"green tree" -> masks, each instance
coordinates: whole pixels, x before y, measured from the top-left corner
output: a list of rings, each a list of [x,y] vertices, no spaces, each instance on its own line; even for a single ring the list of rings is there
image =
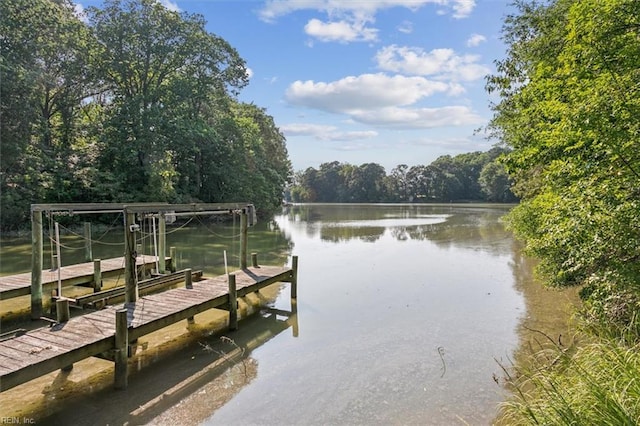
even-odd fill
[[[170,11],[154,0],[110,0],[105,3],[104,9],[89,8],[90,25],[103,48],[98,61],[100,71],[109,90],[111,101],[106,112],[109,118],[102,133],[101,160],[104,169],[108,163],[119,184],[112,196],[123,199],[142,199],[171,200],[178,196],[176,189],[180,174],[176,163],[199,149],[199,144],[212,142],[207,129],[216,124],[203,119],[202,114],[245,85],[248,79],[243,60],[226,41],[206,31],[203,16]]]
[[[3,152],[0,157],[1,227],[16,226],[25,220],[29,203],[50,201],[67,202],[77,200],[82,194],[84,183],[81,178],[86,161],[83,119],[86,98],[100,91],[88,64],[96,46],[95,42],[87,28],[74,13],[74,6],[70,1],[28,0],[7,0],[0,4],[0,134]]]
[[[637,283],[640,279],[640,229],[637,225],[639,218],[640,151],[638,147],[640,100],[640,3],[633,0],[557,0],[546,4],[518,1],[518,14],[509,17],[505,23],[504,38],[509,48],[507,58],[497,64],[498,73],[488,80],[488,90],[499,94],[502,100],[494,106],[493,130],[512,150],[505,158],[506,168],[515,182],[514,190],[523,200],[510,216],[510,224],[518,236],[526,241],[529,252],[542,260],[538,271],[553,285],[588,284],[583,293],[591,317],[606,321],[612,328],[626,329],[640,307]]]

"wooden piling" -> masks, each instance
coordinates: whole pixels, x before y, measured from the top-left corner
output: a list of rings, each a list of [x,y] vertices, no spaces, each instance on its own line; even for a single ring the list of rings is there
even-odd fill
[[[43,316],[42,297],[42,280],[43,258],[43,238],[42,211],[32,209],[31,215],[32,237],[32,259],[31,282],[31,318],[35,320]]]
[[[252,252],[251,255],[252,262],[252,266],[257,268],[258,267],[259,267],[258,263],[257,254],[256,252]]]
[[[125,210],[125,227],[124,231],[125,235],[125,302],[127,303],[136,301],[138,297],[136,263],[137,252],[136,251],[136,247],[135,214]]]
[[[248,238],[248,217],[246,209],[242,209],[240,216],[240,269],[247,269]]]
[[[170,249],[171,266],[170,271],[172,272],[176,272],[177,270],[177,256],[176,258],[177,252],[176,247],[171,246]]]
[[[63,323],[68,322],[70,318],[69,299],[63,298],[58,298],[56,301],[56,317],[58,323]]]
[[[237,300],[236,277],[233,273],[228,275],[229,296],[229,330],[238,330],[238,317],[237,310],[238,304]]]
[[[114,359],[115,363],[114,380],[114,385],[116,389],[126,389],[128,385],[128,338],[127,309],[123,308],[116,311],[116,329],[115,340]]]
[[[291,288],[291,299],[297,299],[297,286],[298,264],[298,256],[293,256],[292,259],[292,267]]]
[[[102,287],[102,280],[101,263],[101,259],[94,259],[93,264],[94,262],[94,276],[93,280],[94,288],[94,292],[96,292],[101,291]]]
[[[185,269],[185,288],[190,289],[194,288],[193,287],[192,278],[192,271],[189,267],[189,269]]]
[[[164,213],[159,214],[159,219],[158,226],[159,224],[158,232],[159,236],[158,243],[159,271],[157,272],[164,274],[166,271],[166,218]]]
[[[288,318],[292,324],[292,333],[293,337],[298,337],[299,335],[299,323],[298,319],[297,300],[292,298],[291,303],[291,311],[292,315]]]
[[[69,321],[70,317],[69,299],[63,298],[58,298],[56,301],[56,317],[58,323],[65,323]],[[73,364],[69,364],[61,368],[62,371],[67,372],[73,370]]]
[[[91,227],[91,223],[89,222],[84,222],[84,229],[85,251],[85,261],[89,262],[93,259],[92,252],[92,244]]]
[[[185,272],[185,288],[189,289],[193,289],[192,276],[192,270],[190,269],[186,269]],[[187,318],[187,321],[188,325],[192,325],[196,322],[195,321],[193,316]]]

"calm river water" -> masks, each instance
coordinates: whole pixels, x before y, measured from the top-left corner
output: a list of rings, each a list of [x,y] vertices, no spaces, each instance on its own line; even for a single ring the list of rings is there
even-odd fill
[[[27,384],[1,396],[0,402],[6,409],[21,387],[33,395],[30,407],[47,412],[41,421],[62,424],[140,424],[269,425],[350,424],[491,425],[496,419],[499,403],[510,397],[503,385],[501,363],[508,365],[531,342],[530,328],[554,335],[565,333],[567,319],[576,294],[544,290],[532,277],[532,262],[521,254],[519,246],[499,221],[510,207],[490,205],[311,205],[288,206],[282,213],[250,230],[250,251],[259,251],[260,263],[281,265],[290,262],[291,255],[299,255],[298,302],[290,303],[288,283],[272,296],[269,310],[240,322],[240,331],[225,334],[232,342],[217,335],[199,337],[165,356],[157,354],[141,363],[149,366],[132,375],[128,391],[110,390],[112,364],[105,363],[103,375],[66,384],[70,390],[59,404],[51,401],[52,393],[42,389],[43,384]],[[222,250],[228,250],[230,263],[236,262],[238,224],[218,225],[191,223],[187,227],[169,226],[168,245],[178,246],[180,267],[204,268],[207,274],[224,272]],[[3,241],[1,270],[3,274],[29,270],[28,245],[18,239]],[[119,232],[102,238],[103,248],[97,243],[98,256],[118,255]],[[221,353],[229,353],[227,363],[186,385],[192,378],[209,369]],[[78,236],[68,235],[67,246],[78,245]]]

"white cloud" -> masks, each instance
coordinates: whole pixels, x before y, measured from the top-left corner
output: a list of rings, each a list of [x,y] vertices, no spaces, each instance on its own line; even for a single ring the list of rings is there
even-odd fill
[[[486,41],[486,37],[482,35],[473,33],[469,38],[466,43],[468,47],[475,47],[482,43]]]
[[[446,48],[436,49],[427,52],[417,47],[403,47],[392,45],[383,48],[378,51],[375,57],[379,68],[385,71],[399,72],[413,75],[432,76],[439,79],[470,81],[482,78],[491,71],[487,66],[477,63],[481,57],[477,55],[457,55],[454,50]]]
[[[246,67],[246,73],[249,79],[251,79],[253,77],[254,73],[252,69],[248,67]]]
[[[404,21],[397,27],[398,31],[407,34],[409,34],[413,32],[413,23],[409,21]]]
[[[79,3],[75,3],[73,4],[74,12],[75,16],[82,21],[86,23],[88,23],[88,18],[85,9],[83,5]]]
[[[458,0],[453,3],[452,7],[454,11],[453,18],[464,18],[469,16],[473,10],[475,6],[475,0]]]
[[[345,21],[323,22],[317,19],[311,19],[305,26],[305,33],[322,41],[336,41],[343,42],[366,41],[375,41],[377,38],[377,29],[365,27],[366,22],[349,22]]]
[[[159,3],[169,10],[169,11],[180,12],[181,10],[177,4],[176,2],[169,0],[159,0]]]
[[[396,7],[401,7],[416,10],[428,4],[435,4],[449,9],[455,18],[463,18],[469,16],[475,6],[475,0],[377,0],[355,1],[327,0],[269,0],[258,13],[261,19],[267,22],[273,22],[279,17],[302,10],[313,10],[326,14],[329,19],[325,21],[315,18],[308,21],[305,27],[305,32],[309,35],[317,38],[322,41],[352,42],[357,41],[372,41],[377,39],[377,29],[367,25],[375,22],[375,17],[378,11]],[[405,22],[398,30],[404,32],[412,32],[412,27]]]
[[[356,120],[363,123],[388,127],[411,128],[429,128],[453,126],[478,125],[486,121],[466,106],[447,106],[439,108],[411,108],[389,107],[372,110],[352,111],[351,116]]]
[[[379,72],[378,74],[365,74],[358,76],[351,76],[329,83],[309,81],[297,81],[291,84],[286,92],[286,98],[290,103],[332,112],[343,113],[364,108],[377,108],[400,105],[410,105],[425,97],[438,93],[446,93],[450,88],[449,84],[442,82],[429,80],[418,76],[408,77],[397,75],[393,77]]]
[[[280,127],[280,130],[287,136],[311,136],[318,140],[333,141],[347,141],[360,140],[372,138],[378,135],[378,132],[372,130],[354,131],[341,131],[334,126],[305,123],[292,123]]]
[[[333,82],[297,81],[291,84],[286,92],[286,100],[292,104],[339,114],[345,114],[351,119],[357,122],[384,127],[425,128],[448,126],[474,125],[485,122],[467,106],[449,106],[438,108],[419,108],[411,106],[422,100],[438,93],[451,94],[464,90],[460,85],[431,80],[418,76],[408,77],[399,75],[391,76],[381,73],[347,77]]]
[[[457,18],[463,18],[468,16],[473,10],[475,6],[475,0],[372,0],[360,1],[328,0],[269,0],[259,12],[260,18],[266,21],[271,22],[282,16],[301,10],[314,10],[323,12],[332,15],[348,14],[354,16],[364,16],[373,17],[380,10],[396,7],[403,7],[412,10],[416,10],[428,4],[433,4],[448,8],[453,11],[453,16]]]

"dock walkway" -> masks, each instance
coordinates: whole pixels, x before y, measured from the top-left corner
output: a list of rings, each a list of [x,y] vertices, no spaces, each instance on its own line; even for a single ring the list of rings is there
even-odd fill
[[[4,300],[21,296],[29,295],[31,292],[31,272],[5,276],[0,276],[0,300]],[[61,282],[63,287],[90,283],[94,282],[94,262],[88,262],[61,267],[60,272]],[[124,256],[116,258],[106,259],[100,262],[100,266],[102,277],[112,277],[124,272],[125,262]],[[53,289],[57,288],[58,276],[58,269],[50,270],[42,270],[42,279],[43,291],[49,292]],[[157,260],[156,256],[146,255],[136,257],[136,264],[139,268],[143,266],[147,269],[152,269]],[[171,261],[168,256],[166,261]]]
[[[69,367],[74,363],[93,356],[108,357],[118,351],[118,336],[116,332],[117,312],[126,309],[127,330],[125,339],[131,343],[140,337],[213,308],[229,309],[231,321],[237,307],[237,300],[230,296],[231,287],[225,275],[190,283],[190,287],[172,289],[161,293],[140,297],[137,301],[108,307],[102,310],[76,317],[52,327],[43,327],[0,342],[0,393],[53,371]],[[292,298],[296,298],[297,258],[294,258],[294,267],[263,266],[246,268],[234,272],[236,297],[241,297],[276,282],[291,282]],[[118,383],[118,357],[115,357],[116,367],[115,376]],[[125,380],[126,384],[126,365],[125,361]]]

